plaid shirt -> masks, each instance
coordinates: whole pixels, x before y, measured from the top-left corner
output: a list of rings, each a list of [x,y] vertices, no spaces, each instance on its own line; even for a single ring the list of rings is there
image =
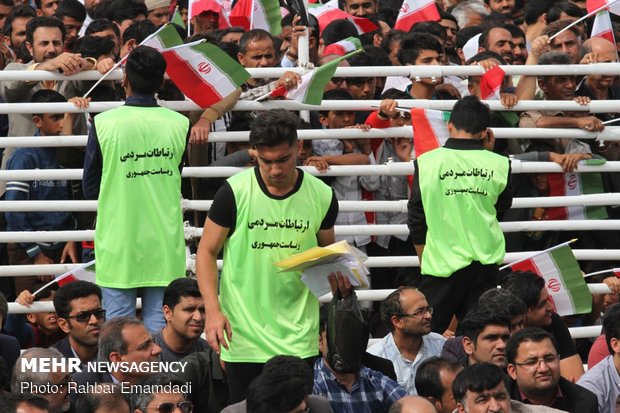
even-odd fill
[[[387,413],[394,402],[407,395],[404,389],[387,376],[363,366],[360,371],[357,380],[353,385],[350,394],[345,387],[338,382],[333,372],[325,365],[324,360],[321,358],[316,361],[314,368],[314,381],[313,394],[323,396],[327,398],[334,413]]]

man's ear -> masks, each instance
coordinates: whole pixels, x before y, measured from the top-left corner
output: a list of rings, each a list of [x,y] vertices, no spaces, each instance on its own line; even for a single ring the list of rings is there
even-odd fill
[[[33,48],[32,44],[28,41],[26,41],[24,42],[28,51],[31,56],[34,56],[33,52]]]
[[[509,363],[506,368],[508,375],[514,380],[516,380],[516,365]]]
[[[238,52],[237,55],[237,59],[239,63],[243,66],[244,64],[244,54],[240,52]]]
[[[162,309],[166,322],[170,322],[172,320],[173,316],[173,311],[168,305],[164,305]]]
[[[122,355],[118,352],[111,352],[108,357],[109,361],[113,363],[117,363],[121,361],[122,357]]]
[[[453,122],[448,122],[447,127],[448,128],[449,136],[453,136],[453,135],[456,130],[456,129],[452,123]]]
[[[33,122],[36,127],[36,128],[40,129],[43,123],[43,121],[42,116],[37,115],[33,115],[32,120],[33,118]]]
[[[26,316],[27,321],[31,323],[31,324],[35,324],[36,318],[34,313],[27,313]]]
[[[329,122],[328,123],[327,116],[323,115],[324,114],[319,114],[318,119],[319,117],[319,123],[320,121],[321,125],[327,127]]]
[[[456,411],[459,413],[467,413],[465,409],[465,407],[462,403],[458,402],[457,403],[457,407]]]
[[[473,342],[469,337],[465,336],[463,336],[462,340],[463,346],[465,353],[469,355],[473,354],[474,350],[475,350],[475,346]]]
[[[60,317],[57,318],[57,323],[60,329],[64,332],[68,334],[70,330],[69,323],[67,319]]]
[[[547,86],[545,81],[542,79],[538,79],[537,82],[540,89],[546,94],[547,90]]]
[[[618,338],[611,338],[610,341],[610,345],[612,349],[615,354],[620,354],[620,339]]]

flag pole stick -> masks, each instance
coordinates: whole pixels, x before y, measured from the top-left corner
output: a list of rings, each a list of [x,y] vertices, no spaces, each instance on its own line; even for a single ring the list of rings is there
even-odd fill
[[[93,90],[115,70],[119,68],[127,59],[129,55],[129,53],[122,58],[95,83],[84,95],[83,98],[87,98]],[[169,24],[166,23],[154,33],[148,36],[138,45],[142,45],[154,37]]]
[[[583,275],[584,278],[592,276],[606,273],[611,272],[620,271],[620,268],[611,268],[613,269],[604,270],[590,273],[586,274]]]
[[[187,27],[187,37],[190,37],[191,35],[191,25],[193,0],[189,0],[188,8]]]
[[[575,238],[547,249],[534,254],[530,256],[513,262],[509,264],[503,266],[499,268],[500,271],[510,267],[513,265],[523,262],[537,256],[548,252],[554,250],[563,246],[568,245],[578,240]]]
[[[605,125],[617,122],[618,121],[620,121],[620,118],[616,118],[611,120],[609,120],[601,123],[604,125]]]
[[[600,11],[616,3],[620,0],[614,0],[601,6],[589,13],[588,13],[584,16],[576,20],[549,38],[550,41],[565,31],[578,24],[584,20],[594,15]]]

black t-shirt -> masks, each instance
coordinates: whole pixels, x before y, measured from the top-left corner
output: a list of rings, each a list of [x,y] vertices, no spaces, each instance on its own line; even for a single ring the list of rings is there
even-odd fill
[[[235,230],[236,216],[236,204],[233,191],[229,183],[227,181],[217,192],[215,196],[208,215],[211,220],[218,225],[225,228],[230,228],[228,235],[229,238]],[[298,178],[292,190],[288,193],[281,196],[277,196],[270,193],[260,174],[259,168],[255,166],[255,176],[263,193],[273,199],[285,199],[296,193],[302,185],[304,174],[303,170],[298,171]],[[334,226],[338,213],[338,200],[332,191],[332,199],[328,210],[320,226],[321,229],[328,229]]]
[[[558,348],[557,349],[561,360],[572,356],[578,353],[567,326],[558,314],[552,312],[552,322],[545,330],[553,335],[557,343]]]

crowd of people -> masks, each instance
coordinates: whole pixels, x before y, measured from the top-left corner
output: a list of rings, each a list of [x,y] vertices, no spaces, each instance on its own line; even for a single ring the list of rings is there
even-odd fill
[[[184,100],[184,94],[165,75],[166,61],[157,50],[139,44],[165,24],[172,24],[186,43],[203,39],[220,47],[244,68],[320,66],[344,55],[339,42],[361,43],[363,51],[340,61],[339,66],[481,65],[486,72],[499,65],[559,65],[619,62],[616,43],[592,33],[592,18],[570,25],[587,13],[585,0],[436,0],[439,21],[419,21],[407,31],[394,29],[402,0],[338,0],[338,7],[350,17],[329,21],[310,15],[303,19],[295,2],[281,2],[281,31],[277,34],[256,28],[228,27],[227,13],[237,2],[206,0],[192,17],[188,0],[0,0],[1,66],[4,70],[41,70],[71,75],[94,69],[104,74],[125,58],[122,81],[105,80],[88,94],[93,81],[0,81],[2,103],[71,103],[84,112],[95,101],[124,101],[123,106],[100,113],[14,113],[0,116],[0,137],[88,135],[87,147],[4,148],[3,170],[84,168],[83,180],[17,179],[1,183],[0,191],[6,201],[99,199],[97,215],[85,212],[5,212],[2,224],[7,231],[56,231],[97,228],[94,242],[25,242],[0,245],[3,265],[96,262],[96,282],[50,283],[52,276],[0,277],[0,410],[8,412],[60,413],[323,412],[619,412],[620,399],[620,278],[607,271],[587,282],[604,282],[612,293],[592,296],[592,312],[560,318],[542,277],[532,272],[499,272],[506,252],[542,250],[577,237],[575,248],[620,249],[620,238],[615,231],[534,231],[502,234],[499,222],[568,219],[573,215],[612,220],[619,214],[615,206],[564,208],[510,208],[513,198],[557,195],[559,181],[576,179],[580,161],[618,161],[618,143],[568,138],[496,140],[491,128],[573,128],[599,133],[617,113],[510,111],[520,100],[575,101],[579,104],[620,98],[617,75],[505,76],[498,95],[506,111],[493,112],[481,101],[483,76],[410,77],[331,77],[322,95],[325,100],[380,100],[379,108],[364,110],[316,110],[305,120],[290,110],[231,111],[238,100],[254,100],[280,88],[295,89],[302,80],[298,72],[286,71],[279,79],[250,79],[229,96],[201,112],[177,113],[159,105],[158,100]],[[395,290],[381,302],[358,305],[350,281],[339,273],[325,274],[336,299],[322,308],[296,272],[278,272],[273,263],[298,252],[344,240],[370,256],[419,256],[421,266],[370,268],[371,288]],[[415,99],[458,100],[449,114],[444,147],[421,154],[422,137],[299,140],[297,130],[354,128],[360,131],[413,124],[405,101]],[[311,166],[322,172],[334,165],[366,165],[414,161],[414,176],[313,176],[298,166]],[[336,236],[335,225],[409,224],[409,235]],[[408,200],[408,212],[340,212],[339,201]],[[185,165],[251,167],[227,179],[181,179]],[[511,160],[556,162],[565,174],[511,174]],[[618,192],[618,173],[588,173],[587,183],[598,192]],[[36,301],[51,301],[55,311],[8,315],[7,299],[29,307]],[[250,130],[248,142],[209,142],[210,132]],[[183,212],[179,197],[214,200],[207,214]],[[596,339],[572,339],[568,326],[602,325],[603,333]],[[361,315],[358,326],[333,322],[345,302]],[[183,220],[205,229],[198,245],[185,244]],[[580,261],[583,273],[614,268],[615,262]],[[186,249],[196,250],[196,274],[186,274]],[[300,61],[301,36],[308,36],[309,62]],[[362,18],[375,29],[361,34],[352,18]],[[612,32],[620,34],[620,21],[612,14]]]

